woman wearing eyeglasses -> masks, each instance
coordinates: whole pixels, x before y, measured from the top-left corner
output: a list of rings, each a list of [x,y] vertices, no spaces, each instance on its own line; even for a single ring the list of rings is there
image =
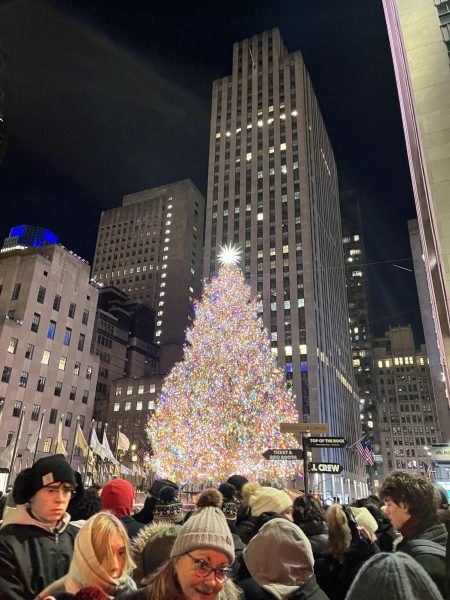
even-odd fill
[[[183,526],[172,548],[169,561],[147,580],[147,586],[137,592],[120,596],[121,600],[236,600],[240,597],[239,590],[231,580],[232,571],[230,567],[235,557],[233,539],[225,517],[221,509],[216,506],[208,506],[202,505]]]
[[[72,556],[74,541],[78,529],[69,524],[70,516],[66,511],[69,503],[74,494],[79,498],[82,494],[82,484],[62,454],[39,459],[32,467],[21,471],[14,482],[13,497],[16,506],[5,509],[3,521],[0,530],[0,599],[5,600],[33,600],[42,589],[67,573]]]

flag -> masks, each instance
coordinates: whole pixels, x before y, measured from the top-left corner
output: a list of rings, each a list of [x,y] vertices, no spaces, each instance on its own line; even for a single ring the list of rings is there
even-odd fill
[[[40,434],[39,436],[40,431],[40,427],[37,427],[34,432],[30,435],[28,440],[26,449],[30,451],[32,453],[34,453],[39,440]]]
[[[14,438],[14,434],[8,446],[0,450],[0,464],[7,468],[10,468],[13,456],[15,443]]]
[[[375,463],[374,457],[373,457],[371,444],[368,442],[366,443],[362,437],[355,445],[356,449],[361,456],[364,462],[373,466]]]
[[[90,446],[93,452],[94,453],[98,455],[102,460],[106,458],[106,450],[103,445],[102,445],[98,439],[95,428],[93,428],[92,431]]]
[[[110,448],[106,433],[106,426],[105,428],[103,438],[103,446],[105,449],[105,458],[109,461],[115,465],[119,463],[118,462],[114,456]]]
[[[57,435],[56,453],[59,454],[63,454],[66,458],[68,454],[65,447],[62,437],[62,419],[60,419]]]
[[[371,466],[375,465],[375,460],[373,454],[372,447],[369,441],[367,444],[366,442],[367,460],[368,464],[373,465]]]
[[[130,441],[128,437],[120,431],[119,430],[118,437],[118,450],[123,451],[128,451],[130,445]]]
[[[89,445],[84,436],[79,422],[77,420],[75,439],[75,445],[82,450],[82,453],[84,457],[86,457],[88,452]]]

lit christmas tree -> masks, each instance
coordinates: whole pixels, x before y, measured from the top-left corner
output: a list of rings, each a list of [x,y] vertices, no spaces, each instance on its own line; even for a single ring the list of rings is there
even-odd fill
[[[269,448],[289,448],[297,445],[295,439],[291,434],[280,434],[279,423],[297,421],[298,415],[291,392],[286,389],[284,378],[272,355],[270,342],[259,315],[262,310],[260,300],[251,299],[250,289],[244,280],[242,272],[235,266],[238,254],[230,248],[224,248],[221,255],[223,264],[218,274],[206,288],[201,301],[195,303],[196,316],[194,326],[187,331],[187,342],[184,349],[184,360],[177,364],[166,378],[155,414],[148,424],[148,433],[154,454],[150,464],[159,476],[183,483],[188,481],[196,483],[208,480],[223,481],[235,472],[253,479],[287,479],[299,472],[299,463],[291,461],[267,461],[261,454]]]

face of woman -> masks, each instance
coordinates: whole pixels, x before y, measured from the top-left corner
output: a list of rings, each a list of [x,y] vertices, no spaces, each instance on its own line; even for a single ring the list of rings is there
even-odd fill
[[[190,552],[181,556],[176,564],[175,569],[179,583],[185,600],[213,600],[217,598],[217,594],[222,590],[225,580],[220,570],[229,566],[229,558],[224,554],[215,550],[209,550],[199,549]],[[202,570],[208,571],[209,566],[212,570],[207,576],[201,575]]]
[[[103,566],[110,576],[116,579],[120,578],[122,576],[125,564],[125,560],[126,552],[124,539],[119,532],[113,532],[110,537],[110,543],[112,562],[104,561]]]

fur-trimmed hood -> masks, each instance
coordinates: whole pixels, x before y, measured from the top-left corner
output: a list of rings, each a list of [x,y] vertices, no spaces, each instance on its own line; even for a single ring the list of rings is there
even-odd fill
[[[135,582],[139,585],[142,580],[147,577],[170,558],[170,554],[172,547],[182,528],[168,521],[161,521],[157,523],[152,523],[144,527],[135,538],[131,541],[131,551],[133,559],[136,565],[133,575]]]

